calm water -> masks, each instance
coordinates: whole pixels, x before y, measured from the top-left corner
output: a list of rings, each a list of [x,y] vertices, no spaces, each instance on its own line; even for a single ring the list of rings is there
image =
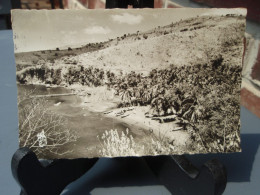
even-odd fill
[[[143,139],[140,137],[145,137],[145,133],[141,130],[134,129],[130,127],[126,124],[118,121],[114,119],[105,117],[104,113],[91,112],[85,107],[81,105],[81,99],[75,95],[67,96],[48,97],[48,109],[50,109],[56,113],[61,115],[68,119],[68,125],[71,130],[76,132],[79,136],[79,140],[75,143],[65,145],[69,149],[75,151],[69,156],[64,157],[71,158],[75,158],[85,156],[90,157],[98,156],[97,149],[100,145],[100,144],[97,138],[97,135],[101,136],[105,130],[116,129],[120,132],[129,128],[132,135],[138,140]],[[34,90],[33,95],[59,94],[70,93],[70,90],[62,87],[48,88],[42,85],[18,85],[18,95],[27,90]],[[59,107],[54,105],[60,102]]]

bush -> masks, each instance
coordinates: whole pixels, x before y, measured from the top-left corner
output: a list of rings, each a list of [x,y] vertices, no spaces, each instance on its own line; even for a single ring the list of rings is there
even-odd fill
[[[101,149],[99,150],[99,154],[102,156],[106,156],[110,157],[117,156],[136,156],[142,147],[141,148],[136,144],[132,135],[129,135],[129,131],[127,128],[125,133],[123,130],[120,136],[116,128],[115,130],[111,129],[110,131],[105,131],[101,137],[102,138],[97,137],[100,141],[101,145]]]
[[[174,140],[170,140],[166,135],[164,135],[157,137],[153,134],[147,135],[146,140],[144,144],[135,142],[135,141],[132,135],[131,136],[128,129],[120,134],[116,129],[114,130],[111,129],[110,131],[105,131],[100,138],[98,135],[97,137],[100,142],[100,146],[99,153],[100,156],[112,157],[119,156],[136,156],[155,155],[170,154],[187,152],[187,149],[179,146],[178,145],[174,146]]]

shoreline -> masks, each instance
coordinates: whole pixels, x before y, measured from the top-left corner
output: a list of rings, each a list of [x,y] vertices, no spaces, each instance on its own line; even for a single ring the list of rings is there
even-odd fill
[[[129,107],[117,108],[117,105],[120,100],[119,98],[113,95],[113,91],[109,91],[104,87],[95,88],[93,87],[88,87],[77,84],[78,85],[60,86],[56,85],[36,84],[37,85],[45,86],[46,89],[51,88],[63,88],[69,91],[79,98],[81,102],[78,102],[78,107],[82,107],[82,109],[86,109],[92,112],[99,113],[103,113],[103,116],[114,119],[128,125],[133,128],[138,128],[132,132],[136,134],[138,129],[143,130],[146,134],[154,134],[159,140],[163,140],[167,138],[178,146],[185,147],[190,140],[190,133],[187,132],[187,130],[176,130],[178,127],[174,122],[160,123],[156,120],[152,120],[152,118],[146,118],[145,113],[149,111],[149,106],[137,106]],[[24,84],[27,85],[35,85],[33,84]]]
[[[172,122],[164,123],[160,123],[157,121],[150,118],[145,117],[145,113],[149,110],[149,106],[142,106],[140,107],[136,106],[134,107],[117,108],[109,111],[108,112],[103,114],[107,117],[108,117],[112,118],[127,124],[131,126],[137,127],[140,129],[142,129],[148,133],[153,134],[160,140],[164,140],[165,138],[169,138],[171,142],[173,142],[178,146],[187,146],[187,142],[190,141],[190,134],[186,131],[188,130],[175,130],[177,127],[178,129],[177,125]],[[120,115],[119,113],[124,113]]]

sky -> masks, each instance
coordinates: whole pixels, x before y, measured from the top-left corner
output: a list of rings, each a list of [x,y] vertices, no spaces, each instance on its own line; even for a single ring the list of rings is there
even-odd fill
[[[87,10],[12,10],[12,23],[15,53],[54,49],[58,47],[63,48],[70,46],[74,47],[83,45],[89,43],[105,41],[109,39],[129,33],[134,33],[138,31],[146,31],[159,26],[162,26],[177,22],[191,17],[195,17],[203,15],[224,15],[228,13],[237,13],[245,15],[247,10],[243,9],[196,9],[179,8],[175,9],[131,9]]]

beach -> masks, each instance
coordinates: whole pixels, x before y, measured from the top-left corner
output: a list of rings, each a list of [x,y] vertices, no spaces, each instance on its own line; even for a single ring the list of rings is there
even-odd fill
[[[160,123],[156,120],[152,120],[152,118],[149,118],[145,117],[145,113],[147,113],[149,109],[149,106],[139,106],[141,107],[135,106],[137,107],[120,108],[114,109],[107,112],[105,112],[107,117],[110,117],[115,119],[142,129],[155,135],[158,139],[162,139],[167,138],[172,142],[173,142],[180,147],[182,147],[187,146],[190,142],[190,134],[184,129],[177,130],[180,128],[173,122],[164,123]]]

